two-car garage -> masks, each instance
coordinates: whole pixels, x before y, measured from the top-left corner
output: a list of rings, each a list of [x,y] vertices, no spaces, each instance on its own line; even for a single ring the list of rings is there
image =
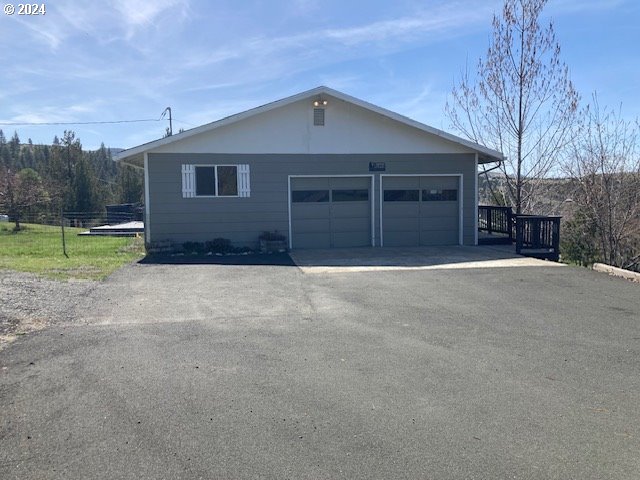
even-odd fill
[[[331,248],[371,246],[376,244],[376,227],[380,230],[378,245],[391,246],[455,245],[462,243],[461,234],[462,205],[461,200],[462,175],[382,175],[376,176],[372,175],[352,176],[292,176],[289,180],[289,204],[291,247],[296,249],[311,248]],[[376,205],[378,209],[379,226],[374,222]]]

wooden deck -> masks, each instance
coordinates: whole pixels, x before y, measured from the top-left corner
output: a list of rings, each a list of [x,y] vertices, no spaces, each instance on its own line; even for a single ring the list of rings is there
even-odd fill
[[[144,223],[140,221],[134,221],[112,225],[105,225],[94,227],[87,231],[79,233],[78,235],[89,236],[135,236],[144,233]]]

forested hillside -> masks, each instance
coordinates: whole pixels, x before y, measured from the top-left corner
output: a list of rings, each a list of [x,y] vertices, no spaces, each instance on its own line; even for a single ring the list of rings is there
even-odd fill
[[[9,140],[0,129],[0,213],[30,219],[58,214],[62,210],[66,212],[91,213],[102,213],[108,203],[135,203],[143,201],[143,176],[142,171],[114,162],[112,156],[113,151],[103,145],[96,151],[84,151],[81,142],[72,131],[64,131],[62,138],[54,137],[50,145],[33,144],[30,138],[23,143],[16,131]]]

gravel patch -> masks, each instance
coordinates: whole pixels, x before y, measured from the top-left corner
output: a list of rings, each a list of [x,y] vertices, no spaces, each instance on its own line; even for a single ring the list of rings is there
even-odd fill
[[[90,292],[98,286],[100,282],[90,281],[57,281],[43,278],[33,274],[4,270],[0,270],[0,349],[19,335],[44,328],[52,324],[73,322],[81,306],[86,305],[86,300]]]

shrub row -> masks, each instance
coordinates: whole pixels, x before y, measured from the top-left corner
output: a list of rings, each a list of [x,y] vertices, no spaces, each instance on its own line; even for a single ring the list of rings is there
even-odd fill
[[[229,239],[223,238],[217,238],[210,241],[202,242],[186,242],[182,244],[183,253],[192,254],[221,253],[221,254],[234,253],[252,253],[254,250],[248,247],[234,247]]]

